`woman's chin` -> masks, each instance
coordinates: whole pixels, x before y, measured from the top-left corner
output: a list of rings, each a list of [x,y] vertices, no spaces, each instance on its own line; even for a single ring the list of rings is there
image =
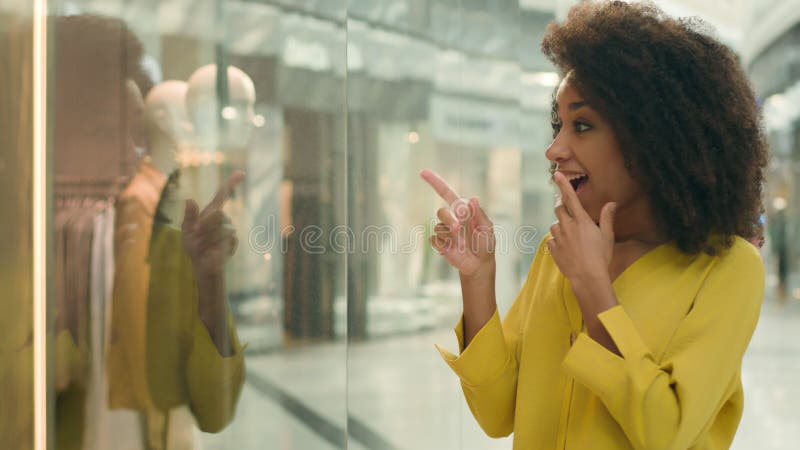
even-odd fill
[[[591,203],[587,205],[582,203],[587,213],[595,224],[599,224],[600,218],[600,214],[601,208],[596,206],[596,205]]]

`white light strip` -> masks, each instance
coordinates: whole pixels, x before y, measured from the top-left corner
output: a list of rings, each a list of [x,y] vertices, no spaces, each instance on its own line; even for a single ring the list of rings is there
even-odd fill
[[[47,268],[46,264],[47,252],[46,208],[47,204],[46,191],[46,162],[46,111],[47,80],[46,76],[47,64],[47,0],[33,0],[33,167],[33,197],[32,202],[33,212],[33,328],[34,358],[33,362],[34,388],[34,450],[47,450],[47,355],[46,351],[47,327]]]

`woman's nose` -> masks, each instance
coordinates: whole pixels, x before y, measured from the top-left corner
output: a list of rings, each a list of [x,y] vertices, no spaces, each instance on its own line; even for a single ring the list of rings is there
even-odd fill
[[[551,161],[556,163],[564,161],[568,159],[570,155],[570,151],[568,146],[557,136],[551,143],[547,150],[545,154],[547,159]]]

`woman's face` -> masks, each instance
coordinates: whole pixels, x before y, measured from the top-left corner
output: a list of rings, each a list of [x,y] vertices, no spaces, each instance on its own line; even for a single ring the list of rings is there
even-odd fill
[[[617,203],[617,223],[626,215],[647,205],[646,197],[639,185],[629,174],[615,136],[609,124],[587,103],[573,86],[569,74],[562,82],[556,94],[556,116],[553,123],[555,137],[546,152],[546,157],[556,165],[556,170],[562,172],[571,182],[583,207],[596,223],[599,222],[600,212],[605,204],[612,201]]]

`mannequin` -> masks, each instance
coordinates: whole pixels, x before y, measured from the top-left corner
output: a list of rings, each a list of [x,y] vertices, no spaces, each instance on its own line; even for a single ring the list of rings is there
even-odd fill
[[[149,153],[145,160],[155,169],[166,177],[182,167],[193,164],[188,158],[192,154],[191,149],[194,142],[194,127],[189,120],[186,104],[187,83],[183,81],[168,80],[159,84],[152,89],[145,100],[144,119],[144,129],[149,148]],[[192,198],[193,192],[187,182],[178,182],[170,193],[169,198],[164,198],[160,209],[172,223],[180,223],[183,210],[183,199]]]
[[[227,150],[243,150],[248,146],[253,129],[254,107],[256,96],[254,84],[251,78],[239,68],[230,65],[227,70],[228,84],[228,101],[226,105],[220,105],[217,90],[217,64],[208,64],[196,70],[189,78],[186,96],[186,104],[190,118],[197,132],[196,143],[199,150],[204,151]],[[221,112],[224,121],[218,120],[217,111]]]
[[[149,92],[145,101],[144,120],[145,132],[149,145],[150,163],[163,174],[167,175],[176,169],[177,158],[181,151],[185,150],[192,140],[192,136],[194,129],[189,119],[185,101],[188,85],[185,81],[169,80],[157,85]]]
[[[248,149],[253,129],[254,107],[256,99],[255,87],[251,78],[241,69],[231,66],[227,68],[228,86],[228,100],[226,104],[221,104],[217,90],[217,64],[209,64],[199,68],[189,77],[186,95],[186,105],[189,118],[195,131],[193,148],[180,156],[188,167],[181,171],[182,181],[192,193],[192,197],[208,202],[216,189],[220,184],[223,178],[219,167],[232,155],[240,153]]]

